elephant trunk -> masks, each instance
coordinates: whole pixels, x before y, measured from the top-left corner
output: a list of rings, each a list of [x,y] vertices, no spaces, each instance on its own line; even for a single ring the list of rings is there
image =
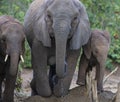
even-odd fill
[[[19,54],[17,53],[13,53],[11,54],[10,55],[10,67],[9,72],[11,76],[15,76],[17,74],[18,68],[19,58]]]
[[[61,22],[57,23],[57,25],[55,25],[57,30],[56,32],[55,30],[55,38],[56,42],[55,40],[56,44],[56,73],[59,78],[61,78],[65,77],[66,73],[66,69],[67,71],[66,67],[67,67],[65,62],[66,52],[67,41],[70,29],[69,30],[69,26],[68,26],[66,21]]]
[[[61,78],[65,76],[66,70],[65,60],[66,48],[66,41],[62,41],[62,42],[57,40],[56,38],[57,42],[56,43],[56,73],[59,78]]]

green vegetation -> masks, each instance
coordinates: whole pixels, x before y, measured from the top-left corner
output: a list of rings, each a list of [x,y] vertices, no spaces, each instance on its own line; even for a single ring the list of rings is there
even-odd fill
[[[90,19],[91,27],[91,28],[95,29],[95,28],[99,29],[103,29],[104,31],[104,29],[109,31],[111,35],[111,43],[110,50],[108,55],[108,59],[106,63],[106,64],[109,69],[113,69],[113,63],[115,64],[117,64],[115,63],[120,64],[120,39],[119,41],[120,37],[120,4],[119,0],[81,0],[85,5]]]
[[[6,14],[7,15],[12,15],[14,17],[18,19],[22,22],[23,22],[25,13],[28,8],[29,4],[33,1],[31,0],[0,0],[0,15]]]
[[[117,63],[120,64],[120,31],[120,4],[119,0],[81,0],[86,7],[89,17],[91,25],[91,28],[96,29],[94,28],[101,29],[105,29],[109,31],[111,35],[111,44],[110,51],[109,51],[107,63],[106,63],[108,68],[113,68],[113,63]],[[11,15],[16,18],[22,22],[23,22],[24,17],[25,13],[28,8],[28,5],[33,1],[31,0],[0,0],[0,15],[6,14]],[[26,45],[25,62],[25,67],[27,66],[31,66],[30,63],[30,53],[29,48],[27,42]]]
[[[33,0],[0,0],[0,15],[10,15],[14,17],[23,23],[24,17],[29,5],[32,1]],[[30,67],[31,66],[31,62],[30,49],[27,42],[25,44],[26,49],[24,57],[25,61],[25,62],[23,65],[22,63],[20,67],[24,67],[22,66],[26,67]]]

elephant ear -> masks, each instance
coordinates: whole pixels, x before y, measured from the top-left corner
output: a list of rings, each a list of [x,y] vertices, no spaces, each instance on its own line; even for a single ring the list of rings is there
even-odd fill
[[[9,21],[8,16],[4,15],[2,16],[0,16],[0,36],[2,33],[2,25]]]
[[[76,0],[75,1],[73,0],[73,1],[75,5],[79,10],[79,23],[74,34],[73,35],[72,40],[71,38],[70,48],[73,49],[79,49],[79,48],[87,43],[89,38],[91,34],[90,29],[90,25],[88,17],[86,10],[84,6],[80,1]]]
[[[34,31],[33,31],[36,37],[36,39],[37,39],[42,42],[43,45],[47,47],[51,47],[51,42],[50,35],[49,35],[45,20],[45,14],[47,7],[54,1],[52,0],[45,0],[41,6],[38,10],[37,14],[33,16],[37,17],[35,18],[35,22],[33,26],[34,27]]]
[[[41,41],[43,45],[47,47],[51,47],[51,41],[50,36],[47,29],[46,24],[44,20],[44,17],[43,17],[39,19],[34,26],[34,33],[36,37],[37,40],[38,38],[38,41]]]
[[[109,32],[105,30],[104,29],[103,33],[105,37],[108,41],[109,45],[111,41]]]

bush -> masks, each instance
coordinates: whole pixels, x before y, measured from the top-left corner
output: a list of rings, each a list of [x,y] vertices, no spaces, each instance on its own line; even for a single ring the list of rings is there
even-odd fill
[[[109,51],[107,63],[106,63],[108,68],[112,68],[113,67],[112,63],[119,63],[120,65],[120,51],[119,53],[120,47],[120,14],[120,4],[119,0],[81,0],[86,7],[89,17],[91,25],[91,28],[95,29],[96,28],[105,30],[103,29],[105,29],[109,31],[111,35],[111,44],[110,51]],[[11,15],[16,18],[22,22],[24,18],[26,10],[28,9],[28,5],[33,1],[31,0],[1,0],[0,3],[0,15],[6,14]],[[30,65],[31,59],[30,52],[27,42],[26,44],[25,62],[25,66],[32,66]]]
[[[120,37],[120,4],[119,0],[81,0],[85,5],[88,13],[91,25],[91,28],[95,29],[96,28],[104,30],[108,30],[110,32],[111,36],[111,44],[108,56],[108,60],[107,60],[106,64],[109,69],[112,69],[113,67],[113,63],[117,63],[120,64],[120,39],[119,41]]]
[[[33,0],[1,0],[0,3],[0,15],[10,15],[16,18],[23,23],[24,17],[29,5],[32,1]],[[30,57],[31,53],[30,55],[30,49],[27,42],[25,42],[25,49],[26,47],[25,56],[25,63],[23,64],[22,62],[20,66],[23,67],[31,67],[31,55]]]

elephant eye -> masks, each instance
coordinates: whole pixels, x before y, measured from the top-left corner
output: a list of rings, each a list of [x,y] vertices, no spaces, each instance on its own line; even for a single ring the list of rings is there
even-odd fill
[[[74,21],[78,21],[78,17],[79,13],[77,12],[76,12],[73,17],[73,21],[76,22]]]
[[[73,19],[73,22],[75,22],[79,19],[78,18],[76,15]]]
[[[52,16],[48,13],[46,16],[46,20],[47,22],[51,22],[52,20]]]
[[[74,19],[74,21],[77,20],[77,16],[75,16]]]
[[[47,14],[47,16],[50,20],[51,19],[51,15],[49,14]]]
[[[72,27],[76,27],[76,26],[78,23],[78,16],[74,16],[74,17],[71,24]]]
[[[52,18],[51,13],[48,9],[47,14],[47,18],[50,19]]]

